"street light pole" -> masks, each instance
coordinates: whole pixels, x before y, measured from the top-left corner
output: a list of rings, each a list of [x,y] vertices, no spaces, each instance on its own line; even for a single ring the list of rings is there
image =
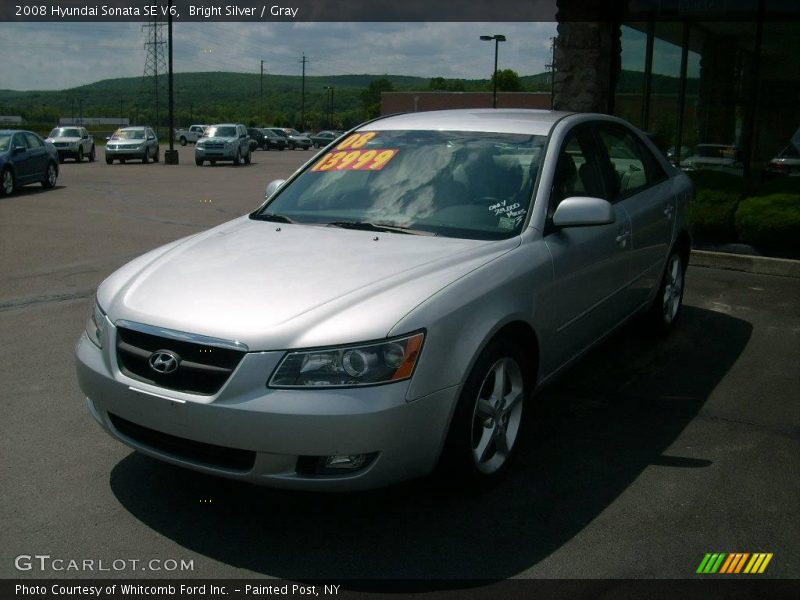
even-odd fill
[[[259,113],[259,122],[258,126],[260,127],[264,124],[263,113],[263,86],[264,66],[264,62],[262,59],[260,62],[260,90]]]
[[[504,42],[508,39],[504,35],[496,34],[492,36],[486,35],[480,35],[480,40],[487,41],[495,40],[495,46],[494,71],[493,79],[494,81],[493,92],[493,102],[492,107],[496,109],[497,92],[497,78],[498,58],[499,42]]]

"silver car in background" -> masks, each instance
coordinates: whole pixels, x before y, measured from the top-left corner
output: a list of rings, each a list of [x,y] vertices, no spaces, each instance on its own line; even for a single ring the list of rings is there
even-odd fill
[[[155,162],[160,162],[160,149],[157,136],[151,127],[134,127],[118,128],[107,141],[105,151],[105,163],[111,165],[115,159],[122,164],[131,159],[140,160],[144,163],[149,163],[151,159]]]
[[[641,133],[620,119],[602,115],[507,109],[422,112],[378,119],[350,132],[285,180],[270,183],[265,203],[253,213],[151,251],[118,270],[100,285],[86,329],[77,346],[77,373],[91,415],[111,436],[148,455],[203,472],[278,487],[316,490],[365,489],[427,474],[437,467],[470,480],[491,481],[504,471],[512,456],[531,395],[630,318],[643,312],[656,330],[667,330],[679,315],[690,248],[686,216],[692,185]]]
[[[206,160],[213,165],[220,161],[231,161],[236,167],[242,163],[250,164],[252,148],[250,144],[250,137],[245,126],[241,124],[217,124],[207,127],[203,135],[197,142],[195,146],[195,161],[197,166],[202,166]]]

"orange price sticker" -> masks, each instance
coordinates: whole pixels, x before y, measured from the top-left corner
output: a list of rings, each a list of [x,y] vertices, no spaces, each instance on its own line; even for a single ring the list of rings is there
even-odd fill
[[[311,172],[340,171],[350,170],[361,171],[378,171],[385,167],[397,153],[397,149],[372,149],[368,150],[332,151],[324,156],[311,168]]]

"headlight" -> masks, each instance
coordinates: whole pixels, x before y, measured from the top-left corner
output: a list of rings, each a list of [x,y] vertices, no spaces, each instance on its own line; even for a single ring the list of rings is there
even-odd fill
[[[281,388],[320,387],[347,387],[375,385],[408,379],[412,374],[421,350],[425,334],[422,332],[381,342],[335,348],[290,352],[284,357],[268,383],[268,387]]]
[[[86,323],[86,333],[88,337],[98,348],[102,348],[102,340],[106,322],[105,313],[104,313],[95,299],[91,313]]]

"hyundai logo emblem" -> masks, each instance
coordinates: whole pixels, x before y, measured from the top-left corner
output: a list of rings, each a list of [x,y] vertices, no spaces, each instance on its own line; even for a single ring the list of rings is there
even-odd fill
[[[178,355],[168,350],[157,350],[151,354],[148,360],[151,369],[161,374],[169,374],[175,372],[178,368],[180,363],[180,359]]]

